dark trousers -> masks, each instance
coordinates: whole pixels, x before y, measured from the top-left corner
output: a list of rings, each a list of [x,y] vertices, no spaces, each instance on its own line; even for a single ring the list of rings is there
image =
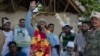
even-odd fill
[[[52,47],[51,48],[52,51],[52,48],[55,48],[57,50],[57,54],[60,56],[60,45],[54,45],[56,46]]]

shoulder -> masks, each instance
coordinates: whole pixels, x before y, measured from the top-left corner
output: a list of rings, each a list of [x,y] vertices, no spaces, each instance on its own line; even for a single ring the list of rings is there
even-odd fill
[[[76,34],[71,32],[71,36],[74,37],[75,37]]]
[[[56,35],[54,35],[56,40],[58,41],[59,39],[60,38]]]
[[[59,37],[55,34],[53,35],[57,38]]]
[[[17,25],[15,25],[13,29],[14,30],[21,28]]]
[[[82,33],[82,32],[80,33],[78,33],[74,36],[77,37],[84,35]]]
[[[19,26],[17,25],[15,25],[14,28],[19,28]]]
[[[66,36],[65,32],[61,32],[60,36],[61,35],[62,36]]]
[[[25,53],[20,51],[19,53],[18,51],[18,55],[21,56],[26,56],[26,54]]]
[[[11,56],[10,53],[8,53],[4,56]]]
[[[13,30],[8,31],[11,33],[13,33]]]
[[[84,35],[85,37],[89,38],[93,33],[92,29],[91,31],[87,31]]]
[[[61,53],[61,56],[66,56],[67,54],[68,56],[67,51],[63,51],[65,52]]]
[[[95,32],[98,34],[100,34],[100,29],[99,29]]]

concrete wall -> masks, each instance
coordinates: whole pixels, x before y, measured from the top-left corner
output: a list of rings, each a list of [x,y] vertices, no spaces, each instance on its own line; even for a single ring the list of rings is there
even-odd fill
[[[14,13],[12,13],[0,12],[0,27],[1,25],[1,18],[4,17],[8,17],[9,18],[11,23],[11,27],[12,27],[17,24],[19,19],[24,18],[26,13],[25,11],[18,11]]]
[[[61,29],[63,25],[68,24],[70,25],[73,26],[73,29],[75,31],[75,33],[77,32],[78,15],[75,14],[71,14],[71,13],[57,13],[55,15],[44,15],[44,14],[37,16],[36,17],[32,19],[32,22],[35,26],[36,22],[34,21],[36,20],[39,21],[40,19],[45,19],[49,25],[49,23],[54,23],[55,24],[55,32],[58,36],[62,29]],[[35,19],[35,20],[34,19]]]
[[[47,23],[54,23],[55,25],[55,33],[58,35],[61,31],[61,27],[65,24],[67,23],[75,27],[73,27],[76,33],[77,29],[76,25],[78,21],[78,15],[69,13],[56,13],[58,14],[51,16],[53,15],[44,16],[46,15],[40,15],[35,17],[36,20],[38,21],[42,18],[46,19]],[[11,25],[12,29],[14,25],[18,24],[18,20],[21,18],[24,18],[26,13],[26,11],[18,11],[14,13],[10,13],[0,12],[0,18],[4,17],[8,17],[10,19],[11,23]],[[33,21],[32,20],[33,24],[37,23],[34,21]],[[1,25],[1,18],[0,20],[0,27]]]

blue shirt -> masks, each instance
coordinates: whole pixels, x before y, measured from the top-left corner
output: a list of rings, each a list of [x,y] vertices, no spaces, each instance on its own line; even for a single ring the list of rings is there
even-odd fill
[[[34,29],[31,24],[31,23],[30,19],[31,21],[31,17],[32,13],[31,11],[28,11],[25,18],[25,26],[28,31],[30,36],[31,36],[32,38]]]
[[[58,43],[56,42],[60,40],[56,39],[56,37],[54,33],[48,33],[46,34],[50,44],[52,47],[58,44]]]
[[[26,56],[26,54],[22,52],[18,52],[15,56]],[[4,56],[13,56],[11,55],[13,54],[9,53]]]

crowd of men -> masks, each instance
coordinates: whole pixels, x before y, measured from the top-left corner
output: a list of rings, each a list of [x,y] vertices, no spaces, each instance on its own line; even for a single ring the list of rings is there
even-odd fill
[[[90,23],[86,22],[79,22],[77,26],[78,30],[77,33],[72,32],[71,29],[72,31],[72,26],[67,24],[67,25],[62,26],[62,32],[59,32],[59,36],[57,36],[54,32],[54,28],[56,29],[54,24],[53,23],[47,24],[46,20],[45,19],[41,19],[37,24],[36,26],[32,26],[31,23],[32,10],[33,10],[32,6],[30,6],[29,10],[26,15],[25,18],[26,19],[20,19],[18,25],[14,26],[13,29],[10,28],[11,24],[9,19],[5,19],[3,23],[2,30],[1,28],[3,35],[4,33],[5,38],[5,42],[3,46],[2,51],[0,54],[2,56],[34,56],[34,49],[35,51],[34,46],[36,45],[32,45],[34,41],[35,40],[31,40],[34,39],[36,36],[37,38],[38,39],[38,43],[40,43],[40,41],[46,38],[48,40],[49,44],[49,46],[47,50],[43,50],[45,54],[41,55],[37,55],[37,53],[35,56],[100,56],[100,12],[92,12],[90,16],[90,21],[91,21]],[[29,3],[32,5],[31,3],[33,3],[36,1],[32,1]],[[44,55],[46,54],[50,53],[49,54],[51,55]],[[38,37],[38,33],[40,37],[39,39]],[[36,30],[38,29],[38,31],[34,31]],[[49,49],[49,53],[48,51]]]

